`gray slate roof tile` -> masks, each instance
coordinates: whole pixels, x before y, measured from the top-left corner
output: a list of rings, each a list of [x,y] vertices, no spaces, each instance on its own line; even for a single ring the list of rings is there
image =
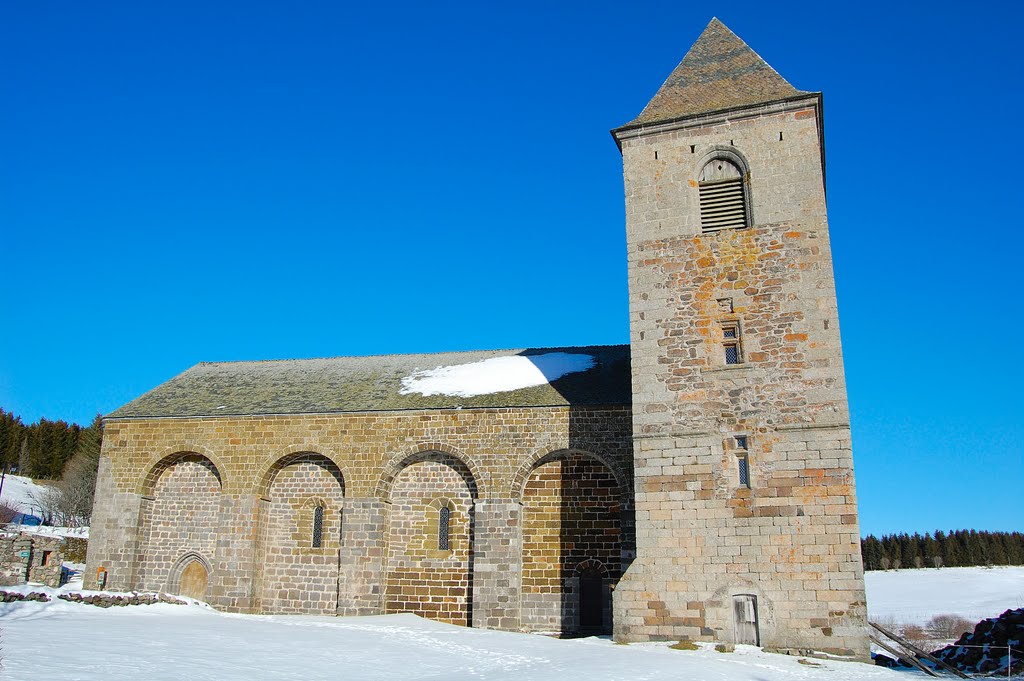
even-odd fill
[[[433,409],[487,408],[571,405],[631,405],[630,355],[628,345],[560,348],[549,348],[313,359],[200,363],[107,415],[108,419],[245,415],[333,413]],[[517,390],[467,397],[455,397],[442,395],[400,394],[402,378],[418,371],[512,355],[528,356],[552,352],[591,354],[596,360],[593,368],[564,376],[547,384]]]
[[[796,89],[720,21],[714,17],[686,55],[637,118],[617,130],[624,130],[724,110],[776,101],[810,93]]]

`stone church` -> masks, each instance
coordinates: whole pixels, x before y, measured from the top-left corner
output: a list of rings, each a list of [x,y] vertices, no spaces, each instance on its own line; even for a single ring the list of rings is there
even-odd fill
[[[796,90],[717,19],[712,21],[638,117],[611,132],[623,155],[631,332],[630,345],[199,364],[107,416],[88,557],[87,586],[181,592],[233,612],[358,615],[409,612],[459,625],[562,634],[613,632],[617,640],[683,639],[751,643],[777,649],[813,649],[866,657],[865,604],[847,402],[826,210],[821,93]]]

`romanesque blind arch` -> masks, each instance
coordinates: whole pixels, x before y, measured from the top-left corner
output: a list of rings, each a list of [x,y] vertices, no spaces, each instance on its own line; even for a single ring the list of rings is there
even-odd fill
[[[337,607],[338,581],[338,553],[341,546],[345,489],[343,476],[337,465],[326,456],[311,452],[301,452],[282,457],[269,470],[264,495],[260,501],[258,556],[258,594],[261,612],[283,614],[334,614]]]
[[[411,612],[433,619],[467,626],[471,624],[473,512],[476,483],[466,464],[449,454],[436,452],[421,454],[411,458],[401,469],[390,484],[385,597],[385,612]]]
[[[621,574],[622,534],[622,491],[612,471],[598,459],[583,452],[563,450],[541,458],[528,477],[523,491],[522,592],[522,626],[528,630],[541,631],[579,632],[583,629],[605,631],[611,622],[610,588]],[[581,603],[581,579],[591,576],[590,568],[600,568],[602,577],[601,589],[587,588],[587,598],[600,598],[600,603]],[[601,613],[599,626],[595,626],[591,615],[595,610]]]
[[[204,455],[193,452],[178,452],[162,459],[147,473],[145,491],[140,510],[141,544],[139,571],[141,589],[157,591],[172,590],[173,567],[181,564],[182,558],[188,554],[214,556],[220,526],[221,474],[213,462]]]

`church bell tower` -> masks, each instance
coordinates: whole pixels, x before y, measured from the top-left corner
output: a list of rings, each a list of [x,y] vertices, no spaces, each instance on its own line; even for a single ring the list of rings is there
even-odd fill
[[[821,93],[797,90],[715,18],[637,118],[612,132],[624,159],[631,335],[637,558],[614,591],[615,633],[617,640],[683,639],[751,643],[775,649],[820,650],[866,658],[866,611],[848,410],[826,208]]]

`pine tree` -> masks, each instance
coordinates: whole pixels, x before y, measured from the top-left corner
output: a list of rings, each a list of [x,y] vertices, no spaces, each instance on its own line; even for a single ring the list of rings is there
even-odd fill
[[[881,569],[882,547],[881,543],[874,535],[869,535],[862,540],[862,555],[865,570],[876,570]]]
[[[924,559],[926,566],[935,566],[934,558],[941,557],[940,548],[938,542],[934,539],[930,533],[925,533],[921,543],[921,554]]]

